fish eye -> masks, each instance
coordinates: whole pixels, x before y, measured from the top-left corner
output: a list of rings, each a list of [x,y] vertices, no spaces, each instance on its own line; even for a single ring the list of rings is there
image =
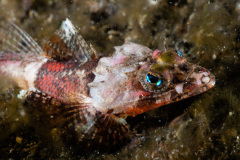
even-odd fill
[[[149,73],[146,75],[146,79],[147,83],[153,84],[157,86],[160,86],[162,84],[162,80],[158,78],[158,77],[153,75]]]
[[[178,55],[182,57],[183,56],[181,52],[177,50],[175,51],[179,54]]]
[[[168,76],[169,74],[167,70],[163,70],[163,71],[158,70],[152,66],[151,67],[150,69],[143,68],[139,70],[138,75],[138,80],[143,88],[145,90],[149,92],[158,93],[165,91],[169,87],[170,83],[170,78]]]

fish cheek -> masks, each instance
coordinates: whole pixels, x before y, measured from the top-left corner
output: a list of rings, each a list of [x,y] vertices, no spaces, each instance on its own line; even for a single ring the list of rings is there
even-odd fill
[[[145,111],[144,112],[149,110],[151,107],[149,107],[153,105],[151,104],[156,104],[154,103],[158,100],[152,96],[154,95],[150,95],[148,98],[139,99],[136,105],[138,109]]]

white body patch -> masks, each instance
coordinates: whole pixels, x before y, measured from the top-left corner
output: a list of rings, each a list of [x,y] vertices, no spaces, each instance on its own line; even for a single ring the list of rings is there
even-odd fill
[[[21,90],[17,96],[19,99],[24,99],[25,96],[27,92],[27,90]]]
[[[48,59],[46,58],[45,57],[42,61],[38,62],[34,62],[30,63],[25,67],[24,72],[24,78],[28,83],[28,87],[30,88],[35,87],[34,84],[34,82],[36,78],[36,76],[40,68]]]
[[[211,83],[213,87],[215,85],[215,81],[213,81]]]
[[[202,82],[207,83],[209,83],[210,79],[209,77],[203,77],[202,80]]]
[[[12,75],[10,76],[14,77],[19,77],[23,76],[21,75],[23,71],[22,68],[18,67],[22,64],[19,62],[16,62],[12,63],[8,63],[7,66],[3,65],[0,66],[0,68],[1,72],[2,72],[8,76]]]
[[[162,99],[158,99],[156,102],[156,104],[158,104],[162,102]]]
[[[37,72],[38,74],[39,69],[48,59],[44,57],[39,57],[39,61],[37,62],[30,62],[24,66],[23,66],[22,62],[18,61],[14,62],[15,61],[10,61],[6,62],[6,64],[0,66],[0,71],[4,73],[5,75],[13,78],[13,79],[19,86],[20,87],[27,90],[30,88],[34,88],[34,82],[36,78]]]
[[[183,84],[178,84],[180,85],[176,85],[175,89],[177,93],[183,93]]]
[[[198,86],[202,85],[202,77],[204,76],[208,76],[208,73],[206,72],[201,72],[203,73],[197,73],[199,74],[195,73],[194,73],[190,76],[192,77],[196,79],[196,80],[195,84],[200,85]]]
[[[109,110],[114,109],[113,113],[120,113],[124,112],[124,110],[130,106],[134,106],[138,99],[138,96],[134,96],[138,91],[136,87],[135,89],[132,82],[137,82],[137,70],[141,67],[138,63],[142,64],[147,61],[145,58],[151,55],[152,50],[146,47],[136,44],[130,42],[121,46],[115,47],[116,52],[110,57],[104,57],[99,60],[98,65],[93,73],[95,74],[95,80],[87,85],[90,87],[90,95],[93,100],[93,104],[96,109],[101,111],[105,113]],[[133,75],[130,77],[128,76]]]

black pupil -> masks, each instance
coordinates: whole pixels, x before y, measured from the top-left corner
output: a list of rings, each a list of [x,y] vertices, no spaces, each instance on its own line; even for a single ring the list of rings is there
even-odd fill
[[[159,79],[157,78],[159,77],[156,77],[150,74],[147,75],[151,83],[157,83]]]

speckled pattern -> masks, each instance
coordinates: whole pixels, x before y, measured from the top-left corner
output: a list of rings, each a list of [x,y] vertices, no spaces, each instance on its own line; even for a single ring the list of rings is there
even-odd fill
[[[217,82],[215,89],[196,97],[172,104],[127,120],[137,135],[129,145],[121,147],[113,153],[106,153],[92,152],[86,157],[72,153],[71,147],[65,147],[59,136],[62,131],[47,124],[51,121],[51,117],[39,118],[41,113],[26,106],[17,97],[19,89],[16,85],[5,77],[0,77],[1,84],[0,105],[0,130],[1,134],[0,141],[0,152],[3,158],[24,159],[50,159],[68,159],[147,159],[237,159],[240,155],[240,128],[239,124],[240,104],[238,98],[240,94],[239,76],[240,26],[239,22],[240,10],[238,0],[207,1],[203,0],[195,1],[191,0],[173,1],[168,0],[152,1],[141,1],[135,0],[130,2],[125,0],[119,1],[115,0],[98,2],[94,1],[45,1],[29,0],[13,1],[1,0],[0,5],[0,20],[12,19],[43,46],[45,42],[65,18],[69,17],[80,29],[80,33],[86,40],[91,42],[98,52],[109,54],[113,51],[113,46],[121,45],[126,40],[139,43],[153,49],[157,48],[164,49],[164,42],[170,47],[178,49],[188,59],[195,63],[199,63],[203,66],[211,70],[216,77]]]
[[[43,64],[41,68],[39,69],[38,74],[35,81],[35,87],[39,90],[52,96],[55,98],[64,99],[67,101],[66,98],[69,94],[74,93],[88,95],[89,90],[87,84],[92,81],[93,81],[94,77],[94,74],[90,71],[97,65],[96,61],[90,62],[80,66],[79,67],[78,63],[72,61],[68,62],[47,61],[47,62]]]

